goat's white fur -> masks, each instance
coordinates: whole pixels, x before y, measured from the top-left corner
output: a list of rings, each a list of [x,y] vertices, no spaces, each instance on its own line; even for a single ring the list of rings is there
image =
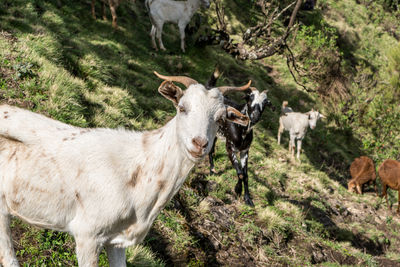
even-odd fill
[[[152,26],[151,30],[150,35],[152,39],[152,44],[153,48],[157,50],[157,46],[155,40],[156,35],[159,43],[160,50],[166,50],[163,44],[162,39],[162,32],[163,26],[165,22],[170,22],[178,24],[180,34],[181,42],[181,48],[184,53],[185,51],[185,29],[194,14],[202,4],[208,8],[210,4],[208,0],[190,0],[184,1],[162,0],[146,0],[145,4],[149,12],[150,19]]]
[[[179,100],[179,105],[185,105],[185,115],[180,112],[161,129],[144,132],[137,132],[120,129],[116,130],[103,128],[89,129],[74,127],[29,111],[6,105],[0,106],[0,166],[1,170],[0,193],[0,256],[3,266],[18,266],[12,244],[9,226],[9,215],[14,215],[33,225],[72,233],[75,239],[78,262],[80,266],[97,266],[100,247],[105,246],[111,266],[125,266],[125,247],[137,244],[142,241],[161,209],[177,192],[195,163],[211,149],[212,141],[201,152],[201,156],[195,157],[189,152],[194,149],[193,138],[198,136],[213,141],[217,127],[217,121],[227,114],[222,95],[216,88],[208,91],[201,84],[190,85]]]
[[[325,117],[317,111],[312,110],[306,113],[293,112],[291,108],[284,105],[282,109],[283,114],[279,119],[278,140],[278,144],[280,144],[281,136],[284,130],[289,131],[290,138],[289,145],[289,154],[290,152],[293,159],[296,145],[295,143],[297,139],[297,159],[300,160],[300,153],[302,145],[302,141],[304,138],[308,127],[314,129],[318,120]]]

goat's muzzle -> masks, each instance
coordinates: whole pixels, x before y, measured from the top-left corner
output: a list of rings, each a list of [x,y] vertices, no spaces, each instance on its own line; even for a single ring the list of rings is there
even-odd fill
[[[194,147],[194,149],[189,149],[188,151],[195,159],[201,158],[206,154],[206,150],[208,145],[208,140],[205,138],[200,137],[196,137],[192,139],[192,143]]]

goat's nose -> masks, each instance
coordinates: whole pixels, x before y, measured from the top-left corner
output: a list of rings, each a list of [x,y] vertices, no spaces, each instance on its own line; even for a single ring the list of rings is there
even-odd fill
[[[192,142],[195,147],[200,150],[206,148],[208,144],[208,140],[206,138],[200,137],[196,137],[192,139]]]

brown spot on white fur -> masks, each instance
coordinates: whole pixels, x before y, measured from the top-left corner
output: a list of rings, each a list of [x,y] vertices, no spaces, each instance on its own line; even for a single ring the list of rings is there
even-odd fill
[[[165,189],[166,181],[164,180],[159,180],[158,182],[157,180],[158,190],[159,191],[163,191]]]
[[[143,150],[147,150],[148,145],[149,143],[149,139],[148,141],[149,137],[149,132],[147,132],[143,133],[142,141],[143,149]]]
[[[8,111],[4,111],[4,114],[8,114]]]
[[[16,149],[14,149],[13,153],[11,153],[8,159],[8,163],[9,162],[15,157],[16,153]]]
[[[23,201],[19,201],[13,200],[11,202],[11,206],[13,210],[18,210],[19,207],[22,202]]]
[[[83,205],[81,197],[79,193],[77,192],[75,192],[75,195],[76,199],[81,206],[83,207]]]
[[[139,176],[141,171],[141,167],[139,165],[136,170],[132,173],[131,178],[128,182],[127,185],[131,187],[134,187],[136,185],[138,180],[138,176]]]
[[[68,138],[64,138],[61,140],[66,141],[68,140]]]
[[[162,172],[164,168],[164,161],[162,161],[161,164],[158,169],[157,174],[159,174],[159,176]]]
[[[76,179],[78,179],[81,175],[83,171],[82,168],[78,168],[77,175],[76,174]]]
[[[6,115],[5,114],[4,119],[7,119],[8,117],[8,115]]]

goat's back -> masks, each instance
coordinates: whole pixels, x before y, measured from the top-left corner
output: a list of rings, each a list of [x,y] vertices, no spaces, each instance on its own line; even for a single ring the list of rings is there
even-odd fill
[[[292,131],[295,133],[304,133],[306,129],[308,126],[308,116],[305,114],[297,112],[296,112],[285,113],[287,114],[280,116],[280,119],[285,129],[285,130]]]
[[[162,22],[171,22],[178,23],[179,20],[188,16],[185,12],[186,1],[182,1],[160,0],[150,0],[146,2],[146,6],[149,10],[149,13],[152,20]]]
[[[396,190],[400,190],[400,162],[399,162],[395,160],[387,159],[380,166],[378,172],[382,182],[389,186],[391,188]]]
[[[376,178],[376,174],[374,162],[370,158],[365,156],[361,156],[361,157],[355,159],[352,163],[350,167],[350,173],[353,180],[358,180],[362,183],[377,179]]]

